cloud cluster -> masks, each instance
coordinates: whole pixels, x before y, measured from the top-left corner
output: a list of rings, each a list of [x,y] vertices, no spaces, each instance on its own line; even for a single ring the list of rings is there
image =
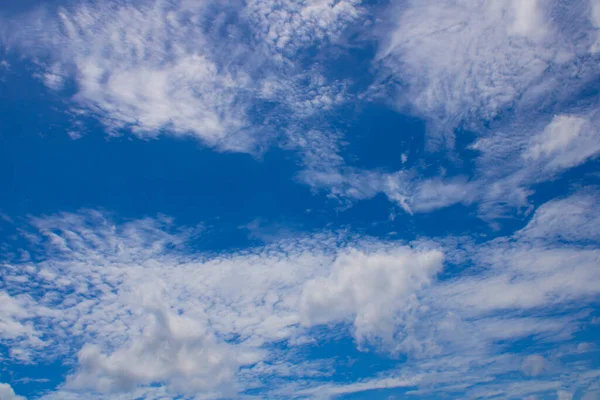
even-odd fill
[[[303,290],[300,309],[302,319],[305,324],[312,325],[343,321],[352,317],[356,336],[360,343],[374,337],[388,344],[393,341],[393,336],[400,322],[401,316],[414,301],[412,297],[425,286],[431,283],[437,273],[441,271],[443,256],[438,250],[417,254],[405,247],[381,254],[369,255],[356,251],[339,255],[332,267],[331,275],[308,282]]]
[[[578,388],[594,396],[600,374],[591,361],[599,350],[576,335],[595,321],[590,310],[600,296],[598,192],[590,187],[540,206],[523,229],[497,239],[447,238],[409,243],[384,241],[335,231],[270,239],[266,246],[213,254],[199,253],[192,243],[203,233],[203,227],[181,227],[165,216],[123,222],[96,210],[32,217],[17,227],[29,245],[6,253],[0,267],[0,343],[11,349],[6,359],[14,363],[56,361],[73,366],[58,388],[43,399],[139,399],[239,397],[258,393],[270,398],[325,397],[378,389],[403,388],[415,395],[524,398],[537,395],[572,396]],[[59,9],[45,8],[6,22],[1,40],[30,57],[39,69],[38,77],[52,90],[72,93],[70,106],[98,118],[112,134],[125,129],[145,139],[161,135],[192,136],[221,151],[258,152],[278,136],[278,146],[301,153],[299,180],[340,199],[368,199],[382,193],[408,213],[427,212],[454,204],[477,204],[480,215],[493,221],[509,209],[528,207],[533,186],[593,160],[600,152],[600,116],[595,98],[577,102],[572,97],[600,71],[597,66],[599,14],[597,2],[518,0],[404,1],[387,9],[395,28],[381,40],[377,72],[397,89],[396,105],[427,120],[433,142],[452,144],[457,127],[476,130],[477,138],[468,150],[476,152],[472,175],[424,176],[417,166],[390,173],[346,165],[343,133],[308,124],[347,100],[348,83],[327,78],[319,65],[306,60],[341,38],[348,27],[361,19],[363,10],[359,0],[283,0],[234,2],[146,0],[135,4],[129,1],[79,2]],[[357,349],[400,360],[395,368],[355,381],[336,375],[339,358],[302,358],[341,335],[353,339]],[[20,399],[7,384],[0,384],[0,398]]]
[[[454,204],[477,204],[482,218],[492,221],[520,208],[527,208],[533,185],[559,177],[561,173],[594,159],[599,154],[598,105],[596,96],[582,102],[576,98],[600,73],[592,43],[596,40],[595,2],[579,1],[570,3],[568,12],[560,2],[520,1],[508,0],[492,3],[474,0],[440,2],[407,1],[387,10],[394,29],[381,29],[378,61],[382,67],[383,80],[397,85],[396,99],[401,110],[422,117],[428,122],[430,144],[446,142],[451,148],[458,128],[472,130],[477,136],[470,149],[477,152],[474,170],[465,176],[441,176],[425,178],[417,166],[391,173],[350,168],[340,159],[326,168],[308,168],[300,174],[302,180],[313,187],[326,190],[335,197],[360,200],[382,193],[408,212],[428,212]]]
[[[345,199],[361,200],[371,198],[380,193],[409,213],[420,212],[429,212],[455,204],[477,204],[481,218],[492,221],[516,209],[528,208],[533,185],[558,178],[564,172],[596,159],[600,151],[600,131],[599,127],[600,113],[596,108],[574,114],[560,114],[534,122],[532,126],[517,124],[511,125],[488,136],[476,140],[469,148],[477,152],[476,167],[471,176],[442,176],[423,178],[416,169],[401,170],[393,173],[363,170],[346,167],[341,158],[321,165],[315,162],[301,173],[301,179],[312,187],[326,190],[333,196]]]
[[[380,21],[378,71],[399,84],[396,98],[402,109],[428,120],[432,141],[452,143],[456,127],[474,129],[479,137],[471,148],[479,152],[477,167],[471,176],[423,178],[418,168],[388,173],[349,167],[343,157],[344,133],[322,125],[323,115],[352,99],[351,82],[333,80],[316,60],[351,26],[360,26],[368,7],[355,0],[266,1],[229,4],[205,2],[146,0],[138,4],[114,0],[103,5],[82,1],[57,9],[47,7],[7,21],[2,41],[36,61],[40,76],[49,88],[74,87],[71,105],[100,119],[111,133],[128,130],[143,138],[152,138],[165,134],[194,137],[219,150],[259,153],[273,143],[301,154],[299,180],[344,201],[372,198],[380,192],[408,212],[427,212],[454,204],[478,204],[482,216],[491,221],[516,208],[527,207],[532,185],[559,176],[563,171],[589,161],[599,153],[597,105],[572,106],[573,97],[600,73],[596,59],[597,7],[594,2],[577,0],[567,10],[558,2],[504,0],[493,4],[476,0],[436,2],[410,1],[386,8],[386,19],[391,19],[393,29],[385,29]],[[483,126],[498,116],[502,122],[491,129]]]
[[[268,246],[232,254],[204,255],[189,251],[185,244],[200,228],[177,228],[168,217],[116,223],[104,214],[92,211],[31,219],[29,238],[45,258],[39,261],[11,261],[3,263],[1,294],[8,306],[0,334],[3,343],[11,344],[13,361],[65,358],[75,360],[76,366],[61,389],[60,399],[84,393],[117,396],[144,392],[145,398],[180,395],[237,395],[251,388],[265,390],[275,396],[335,394],[389,387],[418,387],[420,391],[449,391],[462,382],[464,390],[479,382],[520,371],[535,379],[555,379],[558,369],[549,367],[550,361],[540,367],[539,357],[556,362],[569,355],[595,351],[587,345],[553,354],[542,346],[535,353],[506,351],[507,344],[528,338],[537,343],[563,347],[589,316],[585,309],[600,293],[599,250],[579,244],[598,240],[593,219],[598,204],[593,192],[583,192],[542,205],[527,227],[509,237],[501,238],[476,246],[467,241],[457,248],[457,240],[403,244],[330,233],[279,240]],[[319,377],[326,376],[333,360],[297,360],[298,351],[331,335],[337,337],[339,329],[354,337],[358,349],[408,357],[400,372],[388,371],[382,376],[347,385],[321,385]],[[473,265],[459,275],[442,277],[444,252],[448,257],[445,264],[468,260]],[[561,377],[567,388],[590,384],[591,380]],[[495,389],[507,393],[518,390],[503,382]],[[301,381],[282,384],[290,373]]]
[[[163,134],[194,137],[219,150],[249,152],[259,152],[272,138],[275,125],[268,129],[271,118],[282,124],[290,112],[300,119],[344,101],[342,84],[325,80],[317,69],[300,68],[294,57],[306,47],[329,40],[334,41],[347,25],[361,15],[356,1],[249,2],[242,7],[209,1],[195,2],[183,1],[145,0],[135,4],[125,1],[110,1],[100,4],[84,1],[56,10],[47,7],[7,21],[3,37],[5,43],[37,61],[41,71],[38,75],[50,89],[57,90],[71,83],[75,85],[74,106],[99,118],[111,133],[128,130],[141,137],[153,138]],[[278,112],[268,111],[275,105]]]
[[[441,266],[441,255],[438,251],[381,243],[365,243],[333,234],[278,241],[273,245],[246,252],[207,257],[186,252],[181,246],[197,229],[176,229],[168,218],[138,220],[115,225],[107,216],[93,211],[80,214],[63,214],[32,219],[32,237],[46,256],[45,261],[8,264],[3,267],[2,297],[32,295],[26,312],[17,307],[11,316],[19,332],[2,331],[2,339],[32,358],[76,357],[78,367],[65,383],[65,390],[110,393],[128,392],[160,382],[170,393],[234,393],[258,382],[245,382],[239,371],[263,367],[275,361],[265,347],[282,341],[300,345],[311,341],[310,332],[301,326],[301,319],[312,325],[328,322],[313,316],[331,315],[330,302],[319,302],[314,291],[318,285],[344,288],[346,278],[355,281],[354,308],[339,316],[343,319],[356,317],[355,326],[359,337],[369,321],[363,320],[378,308],[370,304],[381,282],[393,281],[387,291],[390,300],[398,301],[398,309],[385,315],[371,314],[371,322],[376,323],[367,340],[383,337],[396,312],[400,312],[402,299],[406,300],[432,279]],[[42,351],[29,341],[37,332],[43,332],[46,348]],[[349,301],[343,292],[334,301]],[[361,281],[372,274],[375,278],[370,283]]]
[[[418,292],[416,306],[402,311],[402,322],[396,326],[396,350],[409,357],[396,371],[388,371],[376,377],[346,384],[329,384],[308,389],[308,393],[319,393],[331,396],[387,388],[419,388],[408,392],[417,395],[484,397],[523,398],[536,395],[544,397],[572,395],[578,391],[594,396],[598,373],[591,358],[598,352],[588,343],[578,343],[574,338],[577,331],[592,322],[586,305],[596,304],[598,293],[600,253],[596,247],[589,247],[586,243],[597,240],[597,230],[584,222],[581,231],[573,236],[582,219],[593,219],[599,204],[590,193],[579,193],[567,198],[553,201],[541,207],[526,228],[509,237],[504,237],[479,245],[465,244],[472,267],[461,269],[461,273],[436,281]],[[449,262],[454,258],[452,246],[445,246]],[[520,341],[529,344],[526,349],[512,346]],[[568,211],[563,214],[553,214],[558,207]],[[583,360],[574,361],[576,355],[586,355]],[[519,383],[515,382],[515,373],[524,381]],[[322,289],[325,297],[330,293]],[[454,270],[449,265],[444,270]]]
[[[570,2],[568,14],[560,2],[531,0],[523,1],[505,0],[492,3],[475,0],[455,1],[408,1],[398,6],[393,31],[383,34],[379,57],[385,67],[386,73],[395,77],[402,85],[398,93],[398,103],[429,120],[435,138],[453,141],[453,130],[460,126],[473,127],[483,121],[489,121],[510,108],[523,112],[538,112],[540,106],[549,104],[546,96],[552,96],[558,102],[581,89],[583,83],[598,75],[597,62],[590,53],[592,43],[589,13],[590,3],[586,0]]]

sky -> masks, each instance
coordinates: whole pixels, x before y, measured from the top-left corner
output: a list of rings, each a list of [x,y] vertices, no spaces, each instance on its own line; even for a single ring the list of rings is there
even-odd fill
[[[600,400],[600,0],[23,0],[0,2],[0,400],[403,399],[457,399]]]

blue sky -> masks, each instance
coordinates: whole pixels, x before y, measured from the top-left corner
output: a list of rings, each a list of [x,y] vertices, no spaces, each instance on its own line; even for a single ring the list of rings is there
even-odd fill
[[[596,0],[401,0],[397,1],[303,0],[190,1],[186,0],[25,1],[0,4],[0,400],[141,399],[450,399],[454,398],[600,400],[600,3]]]

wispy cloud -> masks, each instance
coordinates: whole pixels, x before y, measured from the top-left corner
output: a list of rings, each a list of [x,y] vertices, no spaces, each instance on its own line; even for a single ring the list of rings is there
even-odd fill
[[[41,68],[40,76],[49,89],[58,90],[66,83],[73,82],[77,91],[72,98],[74,106],[99,118],[111,133],[126,129],[144,138],[166,134],[197,137],[207,145],[221,150],[255,152],[267,145],[291,113],[300,119],[344,101],[344,84],[325,80],[317,68],[301,68],[293,57],[308,47],[335,40],[345,27],[360,16],[358,1],[254,2],[234,5],[208,1],[202,2],[149,0],[136,3],[113,1],[100,4],[84,1],[55,10],[48,7],[6,22],[5,43],[35,60]],[[267,127],[273,117],[279,125]],[[267,112],[275,105],[279,113]]]
[[[373,86],[395,87],[394,101],[401,111],[424,118],[429,126],[429,144],[454,146],[454,135],[465,129],[477,135],[470,149],[477,152],[474,169],[463,176],[450,175],[425,178],[417,165],[391,173],[348,166],[343,156],[343,134],[314,134],[310,145],[306,145],[305,169],[299,174],[300,180],[314,188],[327,191],[331,196],[346,201],[368,199],[382,193],[408,212],[428,212],[455,204],[476,204],[483,219],[494,221],[518,209],[528,209],[533,185],[558,178],[561,173],[590,161],[599,154],[598,99],[587,94],[583,100],[576,98],[600,73],[597,57],[592,49],[597,37],[595,2],[577,1],[565,9],[561,2],[519,1],[508,0],[492,3],[467,0],[446,2],[403,2],[387,7],[385,18],[394,28],[380,26],[380,47],[377,62],[380,79]]]
[[[597,62],[589,51],[594,40],[589,15],[590,3],[586,0],[570,3],[566,12],[566,5],[555,1],[544,2],[535,0],[520,1],[506,0],[491,3],[474,0],[458,1],[410,1],[399,4],[392,15],[394,28],[382,35],[379,58],[385,67],[385,72],[399,82],[397,104],[426,118],[429,122],[434,141],[446,140],[453,144],[453,130],[458,127],[477,128],[510,108],[518,112],[539,113],[540,108],[565,99],[582,88],[583,84],[598,75]],[[546,99],[549,94],[554,98],[551,102]]]
[[[146,398],[203,393],[207,396],[243,394],[250,387],[282,397],[309,395],[322,396],[381,388],[403,387],[427,391],[472,390],[474,395],[491,379],[501,380],[484,388],[505,393],[520,393],[506,376],[518,371],[558,390],[589,385],[594,380],[571,376],[555,380],[562,369],[548,367],[566,355],[593,352],[594,348],[577,348],[556,353],[546,347],[560,348],[584,325],[589,315],[585,308],[599,295],[600,277],[596,272],[600,254],[596,249],[554,240],[598,240],[591,222],[573,236],[583,217],[595,215],[597,202],[589,191],[543,205],[526,228],[511,236],[475,246],[465,241],[457,251],[456,241],[411,243],[394,243],[331,233],[277,240],[267,246],[231,254],[204,255],[191,252],[184,243],[201,228],[178,228],[168,217],[116,223],[104,214],[91,211],[31,219],[30,237],[46,257],[41,261],[6,261],[2,267],[2,294],[7,315],[0,334],[3,342],[11,344],[13,361],[63,357],[76,361],[76,367],[61,388],[61,399],[86,393],[117,398],[143,394]],[[392,370],[359,382],[322,384],[336,360],[298,360],[299,350],[330,335],[337,336],[354,335],[358,349],[408,357],[400,372]],[[438,277],[456,260],[471,260],[473,266],[458,276]],[[509,343],[528,338],[537,345],[530,351],[508,350]],[[300,379],[294,384],[279,379],[291,376]],[[557,207],[570,211],[559,216],[554,213]],[[528,388],[530,395],[540,391],[533,385]]]
[[[416,168],[403,170],[391,173],[346,167],[340,155],[335,159],[320,157],[324,162],[320,164],[314,161],[300,174],[302,181],[318,189],[326,190],[333,196],[342,199],[359,200],[371,198],[380,193],[385,194],[389,199],[407,212],[428,212],[455,204],[477,205],[481,217],[489,221],[493,221],[516,209],[529,209],[529,198],[533,193],[532,187],[536,184],[553,180],[566,171],[595,159],[600,152],[600,131],[598,127],[600,113],[594,108],[575,114],[560,114],[528,125],[513,124],[494,132],[487,137],[479,139],[469,148],[477,152],[476,165],[471,175],[423,178]],[[331,150],[327,154],[338,154]],[[320,154],[314,153],[316,159]]]
[[[66,214],[32,219],[31,223],[48,259],[39,263],[9,264],[3,268],[4,287],[3,296],[10,299],[5,291],[21,296],[31,292],[30,306],[10,313],[17,331],[2,332],[3,340],[12,340],[12,347],[29,354],[32,359],[62,356],[77,357],[77,369],[67,380],[65,388],[72,391],[90,390],[105,393],[128,391],[158,382],[174,393],[235,393],[253,382],[240,381],[239,369],[265,368],[256,363],[271,363],[276,360],[263,346],[283,341],[300,345],[311,335],[300,325],[301,314],[299,308],[303,287],[310,281],[326,275],[338,257],[346,258],[354,270],[375,268],[381,259],[399,271],[420,267],[421,263],[394,262],[392,255],[399,251],[407,257],[420,255],[420,250],[388,244],[363,243],[347,237],[329,234],[279,241],[270,246],[236,254],[207,257],[191,254],[179,247],[195,230],[176,230],[168,219],[146,219],[116,225],[103,214],[91,211],[81,214]],[[47,349],[41,352],[30,341],[38,330],[43,331]],[[362,248],[363,257],[353,261],[342,254],[354,254]]]

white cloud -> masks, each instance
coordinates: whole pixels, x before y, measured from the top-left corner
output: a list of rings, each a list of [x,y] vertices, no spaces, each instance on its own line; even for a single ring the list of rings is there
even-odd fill
[[[23,322],[31,320],[32,330],[43,332],[47,347],[41,352],[19,335],[13,341],[13,347],[32,353],[32,358],[77,357],[77,367],[63,389],[70,393],[131,393],[159,382],[170,393],[217,393],[233,395],[248,385],[257,385],[262,376],[241,371],[265,368],[265,363],[281,362],[291,355],[267,352],[262,347],[282,341],[293,347],[312,341],[301,324],[300,303],[304,285],[318,276],[330,275],[333,264],[352,254],[364,254],[368,264],[378,269],[378,259],[392,264],[395,257],[403,257],[396,263],[398,275],[382,276],[395,279],[395,289],[405,287],[408,294],[430,277],[429,264],[417,258],[411,266],[423,266],[423,270],[403,271],[403,266],[414,252],[399,245],[354,242],[332,234],[277,241],[272,245],[236,254],[205,257],[186,253],[181,246],[197,229],[176,229],[169,218],[147,219],[116,224],[99,212],[88,211],[78,214],[63,214],[32,219],[32,225],[45,244],[46,261],[24,265],[4,266],[4,278],[26,277],[28,279],[7,279],[13,292],[31,294],[36,299],[24,313],[14,315],[15,323],[25,326]],[[271,370],[270,374],[289,374],[284,366]],[[12,336],[2,332],[2,340],[11,340]],[[389,293],[396,300],[400,294]],[[46,309],[53,310],[44,314],[39,311]]]
[[[397,325],[397,351],[408,355],[408,359],[396,373],[388,373],[386,377],[404,381],[417,381],[418,393],[455,393],[462,396],[465,392],[475,397],[493,395],[520,398],[537,393],[549,393],[561,389],[560,381],[575,388],[587,386],[594,378],[581,380],[582,376],[578,373],[571,377],[564,376],[574,367],[559,364],[550,368],[550,358],[559,359],[563,356],[545,350],[539,354],[515,353],[507,349],[508,343],[525,338],[536,343],[556,344],[569,341],[581,325],[589,323],[589,314],[584,310],[599,295],[600,279],[596,266],[600,264],[600,253],[595,249],[557,243],[572,234],[578,223],[568,214],[561,225],[551,218],[543,218],[547,211],[544,205],[530,223],[536,228],[526,229],[509,238],[502,238],[477,246],[466,245],[468,256],[474,265],[457,275],[436,281],[418,292],[418,305],[402,312],[402,323]],[[520,386],[514,384],[507,376],[518,371],[541,380],[537,383],[527,382]],[[581,204],[581,194],[560,201],[570,204]],[[585,240],[586,232],[595,237],[595,231],[584,228],[576,240]],[[449,260],[453,260],[452,246],[445,248]],[[534,233],[542,235],[546,232],[546,242],[540,242]],[[597,203],[587,200],[594,207],[585,211],[593,214]]]
[[[333,197],[361,200],[382,193],[408,212],[427,212],[454,204],[477,204],[482,217],[490,222],[516,209],[527,208],[532,185],[556,178],[560,173],[593,159],[600,152],[597,104],[573,108],[572,97],[600,73],[597,62],[588,52],[590,43],[589,8],[587,2],[579,1],[570,5],[569,20],[562,21],[562,6],[557,2],[503,0],[491,3],[473,0],[439,2],[427,1],[402,2],[386,10],[395,28],[382,34],[378,59],[384,67],[379,73],[391,74],[394,79],[386,81],[398,83],[398,102],[402,110],[421,116],[429,122],[432,143],[453,143],[455,129],[461,127],[473,130],[479,137],[470,149],[480,151],[472,177],[441,177],[422,179],[417,168],[390,173],[346,167],[341,158],[327,168],[307,169],[300,178],[314,188],[326,188]],[[510,109],[491,129],[484,124]],[[547,111],[556,112],[551,119]],[[582,22],[574,27],[574,20]]]
[[[502,216],[505,211],[528,206],[529,196],[533,193],[530,187],[537,183],[554,179],[567,170],[589,161],[600,153],[600,130],[597,128],[600,114],[596,111],[575,115],[567,114],[554,116],[543,129],[533,131],[517,126],[506,128],[510,133],[496,132],[491,136],[477,140],[471,148],[480,152],[477,168],[472,178],[436,178],[421,180],[401,180],[395,185],[379,189],[394,202],[396,193],[402,193],[400,205],[409,204],[411,210],[418,212],[425,212],[455,204],[478,204],[480,213],[483,218],[491,220]]]
[[[517,309],[524,310],[550,306],[593,297],[597,292],[596,286],[600,278],[600,274],[592,267],[600,261],[600,252],[596,250],[564,249],[545,249],[527,245],[510,246],[500,245],[499,248],[489,247],[487,253],[480,253],[478,262],[489,267],[488,273],[469,277],[463,277],[453,282],[437,287],[436,290],[444,290],[436,296],[452,302],[446,304],[455,308],[466,308],[464,312],[475,315],[503,310]]]
[[[546,158],[564,150],[572,141],[578,137],[586,121],[582,118],[573,116],[563,115],[554,118],[552,122],[545,128],[543,132],[537,135],[533,138],[532,143],[524,155],[524,157],[537,160],[543,157]]]
[[[339,1],[327,0],[307,0],[295,1],[285,0],[263,1],[252,0],[248,2],[245,11],[258,28],[257,33],[275,54],[295,54],[298,49],[316,43],[321,43],[325,40],[335,40],[340,33],[344,30],[348,23],[357,19],[361,12],[359,5],[361,0],[343,0]]]
[[[527,237],[532,238],[551,240],[557,239],[575,242],[578,241],[600,241],[600,217],[597,212],[599,201],[597,194],[593,192],[589,193],[585,192],[581,192],[566,198],[553,200],[541,206],[526,227],[522,229],[519,233]]]
[[[44,348],[48,344],[42,339],[43,333],[35,328],[33,320],[37,317],[47,317],[53,315],[52,311],[44,307],[39,307],[35,300],[25,293],[20,294],[16,296],[12,296],[0,289],[0,302],[2,305],[0,308],[0,337],[12,343],[21,343],[23,346],[10,347],[10,356],[22,361],[30,361],[31,353]],[[9,282],[2,286],[10,286]]]
[[[235,146],[222,142],[245,126],[246,109],[239,105],[243,92],[249,85],[248,77],[241,71],[221,71],[210,53],[209,44],[198,22],[203,16],[204,5],[177,9],[164,2],[142,2],[135,6],[117,3],[110,7],[94,5],[82,2],[73,9],[60,9],[56,18],[47,14],[42,15],[40,28],[48,37],[34,39],[36,45],[52,52],[53,62],[43,78],[52,90],[61,87],[55,77],[68,76],[76,81],[79,88],[74,100],[99,115],[109,129],[130,128],[141,136],[157,137],[164,128],[176,135],[195,135],[211,146]],[[242,137],[239,147],[244,149],[247,144]]]
[[[525,358],[523,362],[522,367],[523,373],[529,376],[533,376],[534,377],[540,375],[544,370],[548,368],[548,364],[547,360],[543,357],[538,355],[532,355]]]
[[[509,29],[509,33],[514,35],[521,36],[537,40],[543,38],[546,33],[546,26],[545,17],[543,14],[543,4],[537,0],[513,0],[510,8],[512,8],[514,13],[514,19]]]
[[[327,398],[371,390],[390,389],[415,386],[419,383],[419,379],[409,379],[392,377],[394,378],[382,378],[370,379],[359,382],[348,384],[328,384],[300,391],[296,394],[301,396],[312,395],[317,398]]]
[[[219,150],[249,152],[260,152],[287,122],[308,117],[318,111],[326,111],[345,101],[344,82],[330,82],[324,78],[317,68],[298,67],[291,57],[309,46],[335,40],[346,27],[361,16],[357,1],[277,1],[224,4],[207,1],[197,2],[183,1],[143,0],[135,4],[116,0],[100,5],[82,0],[55,11],[41,8],[30,14],[5,21],[4,42],[37,62],[42,70],[39,75],[49,88],[59,91],[67,80],[75,83],[77,92],[72,98],[74,107],[97,116],[111,133],[126,129],[141,137],[152,138],[165,134],[194,137]],[[265,102],[276,105],[275,120],[281,125],[269,127],[270,115],[263,106]]]
[[[317,278],[306,283],[302,293],[300,312],[303,323],[309,325],[323,324],[348,320],[353,320],[355,334],[359,342],[364,342],[370,339],[379,339],[388,344],[392,341],[396,328],[400,323],[401,315],[414,304],[414,296],[425,286],[430,284],[442,267],[443,255],[438,251],[419,252],[408,248],[398,248],[385,253],[366,254],[359,251],[351,251],[345,254],[340,254],[332,266],[332,271],[329,276]]]
[[[443,2],[419,1],[401,2],[387,14],[398,17],[395,30],[384,34],[378,58],[400,84],[398,94],[402,109],[418,114],[430,122],[434,142],[441,139],[452,142],[455,128],[462,125],[474,130],[480,136],[471,149],[480,152],[474,173],[469,177],[421,179],[417,168],[390,173],[346,167],[338,147],[329,152],[337,158],[326,167],[306,169],[301,175],[301,180],[315,188],[324,188],[334,197],[359,200],[371,198],[381,192],[408,212],[427,212],[454,204],[478,204],[481,217],[491,221],[517,209],[527,207],[532,185],[555,178],[565,170],[582,164],[597,156],[600,149],[597,104],[569,111],[557,105],[583,88],[582,84],[599,75],[598,63],[586,55],[590,27],[583,22],[573,29],[558,17],[561,13],[558,2],[522,1],[506,0],[492,3],[473,0]],[[508,107],[514,111],[502,124],[490,129],[475,125],[493,118]],[[571,4],[571,18],[588,19],[587,4]],[[545,111],[548,97],[556,102],[550,108],[565,110],[550,119]]]
[[[562,27],[562,21],[554,19],[558,2],[504,0],[493,2],[484,2],[476,0],[455,1],[409,1],[398,6],[389,14],[395,17],[393,31],[383,34],[379,57],[388,72],[403,84],[398,91],[398,104],[428,119],[436,140],[442,137],[452,142],[454,128],[464,124],[471,128],[482,120],[490,120],[511,106],[519,110],[530,110],[544,101],[544,96],[555,91],[559,85],[564,94],[577,90],[581,81],[597,75],[598,70],[591,61],[578,54],[580,47],[590,46],[585,35],[576,36],[575,31],[580,32],[587,28],[584,23],[574,29],[571,21],[568,29]],[[587,7],[578,3],[570,6],[580,20],[587,19]],[[582,62],[596,72],[576,72]]]
[[[560,115],[553,118],[549,125],[540,133],[533,137],[527,149],[523,155],[524,158],[540,162],[540,160],[545,161],[544,169],[552,171],[555,170],[563,170],[580,164],[600,151],[600,145],[598,141],[599,136],[597,127],[593,125],[585,118],[580,116],[566,115]]]
[[[146,304],[148,317],[142,332],[130,338],[129,342],[105,356],[97,345],[87,344],[77,354],[78,370],[68,380],[67,387],[76,390],[91,389],[101,392],[131,391],[140,385],[147,385],[157,382],[164,382],[176,393],[193,394],[200,391],[213,390],[220,392],[236,393],[229,385],[233,382],[235,373],[242,364],[254,362],[252,358],[236,354],[232,348],[217,341],[198,320],[178,315],[163,307],[157,298],[156,304]],[[142,298],[156,292],[158,288],[146,286],[139,291]]]
[[[3,383],[0,383],[0,400],[26,400],[25,397],[19,396],[15,394],[11,386],[7,384]]]
[[[315,397],[382,388],[409,387],[420,392],[502,393],[519,397],[562,388],[560,382],[582,386],[593,377],[564,375],[571,365],[558,354],[536,347],[536,353],[506,349],[509,344],[522,338],[554,347],[566,342],[590,319],[585,309],[599,294],[600,276],[597,272],[600,254],[597,250],[563,242],[573,234],[572,225],[595,209],[594,198],[587,192],[541,206],[528,227],[511,237],[501,238],[475,246],[468,241],[449,240],[438,243],[383,243],[376,240],[331,233],[277,240],[267,246],[231,254],[202,255],[186,249],[185,242],[201,228],[179,228],[167,217],[116,223],[103,214],[91,211],[31,219],[35,246],[44,251],[44,260],[2,264],[2,278],[11,294],[3,303],[16,305],[3,311],[18,329],[30,327],[30,332],[0,330],[1,340],[17,350],[12,359],[17,361],[19,352],[29,354],[29,360],[65,358],[75,361],[75,368],[57,394],[48,394],[47,399],[89,398],[165,398],[192,393],[209,397],[238,396],[247,388],[263,389],[274,396],[306,395]],[[335,359],[305,360],[298,356],[303,348],[328,336],[347,335],[343,322],[351,325],[359,350],[373,349],[407,357],[400,371],[392,370],[352,384],[322,384],[335,367]],[[539,385],[515,386],[501,377],[519,372],[540,380]],[[445,264],[472,262],[460,275],[442,275],[442,252],[447,255]],[[560,201],[569,210],[561,222],[550,216]],[[37,337],[37,332],[44,334],[44,348],[36,347],[26,336]],[[597,235],[592,228],[582,228],[576,241]],[[570,353],[588,357],[575,346]]]
[[[557,396],[558,400],[572,400],[573,398],[573,394],[563,390],[559,390],[558,392],[557,390]]]
[[[300,175],[301,180],[314,188],[327,190],[334,198],[357,200],[368,199],[382,193],[407,212],[428,212],[456,204],[477,204],[481,217],[490,221],[503,216],[505,212],[528,207],[533,184],[555,179],[566,170],[583,164],[595,158],[600,152],[600,112],[596,109],[584,110],[571,114],[560,114],[541,122],[516,123],[477,140],[470,149],[479,152],[476,162],[476,167],[471,177],[463,176],[422,178],[416,168],[403,170],[392,173],[362,170],[345,166],[345,161],[340,155],[340,137],[333,141],[331,135],[305,135],[317,144],[312,151],[305,150],[305,169]]]

